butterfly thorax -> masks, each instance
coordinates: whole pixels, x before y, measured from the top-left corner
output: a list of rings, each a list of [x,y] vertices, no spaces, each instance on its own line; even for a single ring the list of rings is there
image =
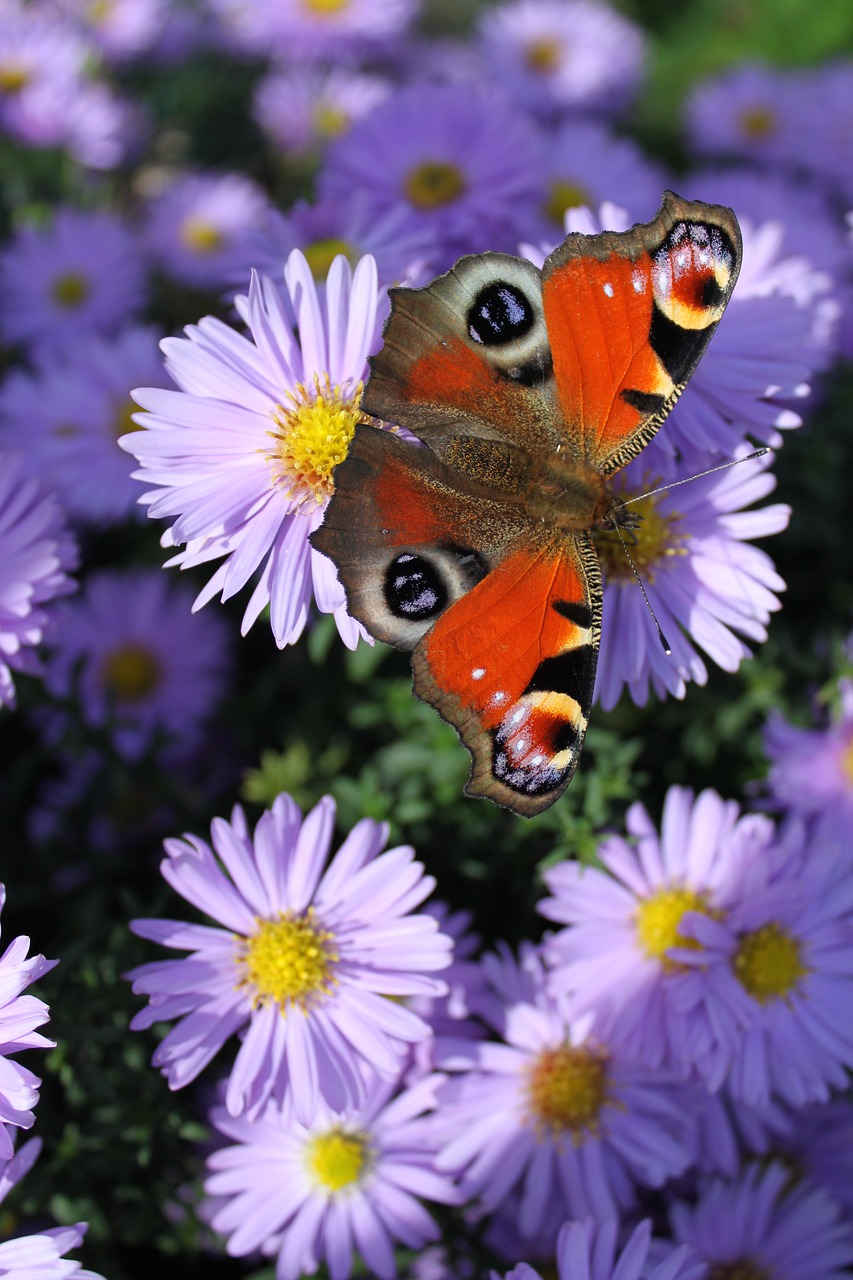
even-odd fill
[[[623,508],[623,502],[610,491],[602,474],[579,459],[554,453],[537,460],[530,470],[524,496],[525,504],[533,517],[554,528],[565,531],[590,530],[613,526]]]

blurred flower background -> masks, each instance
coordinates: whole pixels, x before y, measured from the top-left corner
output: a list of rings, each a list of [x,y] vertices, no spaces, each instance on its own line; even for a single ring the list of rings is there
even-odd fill
[[[591,1280],[829,1280],[853,1273],[853,591],[849,530],[853,427],[853,10],[845,0],[622,0],[0,0],[0,876],[6,949],[0,961],[0,1275],[297,1279],[300,1275]],[[570,231],[619,230],[654,217],[664,189],[734,207],[745,235],[743,273],[717,336],[663,430],[615,483],[632,497],[770,445],[768,455],[638,501],[644,518],[633,554],[674,653],[666,658],[619,545],[597,537],[606,585],[596,706],[578,775],[555,807],[529,821],[462,795],[469,759],[450,728],[413,696],[407,657],[372,642],[349,616],[331,564],[310,547],[360,415],[359,400],[395,284],[421,285],[466,253],[499,250],[541,260]]]

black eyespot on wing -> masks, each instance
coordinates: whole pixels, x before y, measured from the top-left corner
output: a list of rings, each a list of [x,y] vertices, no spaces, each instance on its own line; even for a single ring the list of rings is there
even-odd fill
[[[437,568],[422,556],[406,552],[398,555],[391,561],[385,574],[384,589],[385,602],[389,610],[394,616],[411,621],[424,621],[439,615],[447,605],[449,597],[444,580]]]
[[[480,290],[469,309],[467,316],[468,331],[473,341],[489,346],[501,345],[524,337],[532,329],[536,318],[532,304],[521,289],[504,281],[496,281]]]
[[[712,274],[704,280],[701,286],[700,296],[698,301],[700,306],[708,308],[716,308],[722,303],[725,297],[725,291]]]

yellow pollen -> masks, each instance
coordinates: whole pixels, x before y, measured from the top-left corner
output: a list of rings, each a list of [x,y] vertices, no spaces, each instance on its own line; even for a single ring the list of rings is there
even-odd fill
[[[713,1266],[708,1274],[708,1280],[772,1280],[771,1275],[766,1269],[749,1259],[739,1259],[731,1262],[717,1264]]]
[[[524,51],[526,64],[532,71],[546,75],[556,70],[561,61],[562,47],[559,41],[552,38],[544,37],[539,37],[528,42]]]
[[[577,1142],[584,1133],[597,1133],[600,1115],[608,1095],[607,1059],[605,1053],[592,1049],[565,1045],[555,1049],[543,1051],[534,1063],[529,1075],[528,1098],[531,1118],[541,1135],[555,1136],[570,1133]]]
[[[350,1133],[338,1128],[312,1138],[306,1150],[308,1172],[325,1191],[338,1192],[360,1181],[369,1166],[370,1150],[367,1136],[362,1133]]]
[[[138,703],[151,695],[161,684],[163,674],[160,663],[154,654],[141,645],[129,643],[108,653],[101,669],[101,678],[104,685],[119,703]]]
[[[133,419],[133,415],[139,412],[139,407],[133,400],[127,400],[116,406],[113,428],[116,439],[128,433],[145,430]]]
[[[626,532],[624,536],[637,569],[647,582],[654,582],[654,568],[665,558],[687,554],[686,534],[679,532],[677,525],[683,518],[681,514],[670,511],[665,514],[658,509],[657,497],[648,497],[631,504],[629,511],[643,518],[637,528]],[[600,559],[605,580],[633,580],[633,573],[617,532],[611,529],[595,531],[594,542]],[[649,488],[654,488],[659,481],[649,480]]]
[[[429,210],[453,203],[465,190],[467,185],[463,175],[456,165],[440,161],[425,161],[409,172],[404,185],[405,196],[418,208]]]
[[[350,245],[344,240],[334,237],[318,240],[303,248],[304,255],[315,280],[325,280],[335,256],[342,255],[353,265],[354,255]]]
[[[298,1005],[304,1012],[316,1001],[330,993],[336,981],[333,967],[340,957],[334,947],[334,935],[321,927],[311,907],[304,915],[281,913],[273,920],[257,919],[257,930],[252,936],[240,940],[241,959],[244,975],[243,982],[254,988],[254,1001],[256,1005],[272,1000],[285,1010],[287,1006]]]
[[[332,386],[327,374],[322,381],[315,373],[313,391],[298,383],[294,393],[286,392],[290,406],[278,405],[273,414],[275,429],[270,433],[275,443],[267,455],[273,469],[273,483],[299,504],[310,500],[321,506],[334,492],[333,470],[345,458],[358,423],[369,421],[359,408],[363,387],[360,381],[351,394],[345,395],[339,386]]]
[[[90,292],[90,283],[86,277],[79,273],[69,272],[57,277],[53,282],[51,291],[54,301],[60,306],[70,310],[75,308],[85,301]]]
[[[765,138],[773,135],[777,129],[777,119],[769,107],[756,106],[743,111],[740,116],[740,121],[743,132],[747,137],[757,139]]]
[[[569,209],[592,205],[593,201],[588,191],[578,183],[560,179],[554,179],[550,185],[549,197],[545,205],[545,214],[562,228],[565,214]]]
[[[313,112],[313,121],[316,132],[322,138],[334,138],[342,136],[350,126],[350,116],[340,107],[328,102],[317,102]]]
[[[699,911],[706,915],[710,915],[704,896],[686,889],[669,887],[660,890],[639,904],[635,917],[636,929],[639,942],[648,958],[661,960],[667,970],[675,970],[678,966],[666,956],[670,949],[676,946],[699,950],[701,946],[694,939],[683,937],[679,932],[679,926],[684,915],[691,911]]]
[[[201,256],[212,254],[220,250],[225,245],[225,238],[218,228],[203,218],[196,216],[189,216],[182,222],[180,230],[180,238],[187,249]]]
[[[303,0],[303,7],[310,14],[314,14],[320,16],[332,15],[343,11],[349,7],[350,0]]]
[[[23,66],[11,64],[0,65],[0,92],[12,96],[20,92],[26,87],[31,78],[29,70]]]
[[[844,749],[841,756],[841,763],[842,771],[848,783],[853,787],[853,738],[850,742]]]
[[[735,975],[749,995],[761,1004],[789,996],[809,970],[803,963],[800,944],[777,923],[773,922],[743,937],[734,960]]]

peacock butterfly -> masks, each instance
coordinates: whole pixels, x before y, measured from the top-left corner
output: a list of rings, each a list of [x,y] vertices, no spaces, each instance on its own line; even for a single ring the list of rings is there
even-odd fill
[[[605,482],[647,445],[680,394],[715,330],[735,285],[741,261],[741,231],[731,209],[687,201],[667,191],[655,220],[621,233],[569,234],[539,270],[528,261],[493,252],[466,257],[423,289],[392,288],[391,311],[363,398],[364,413],[408,428],[426,448],[367,425],[358,426],[347,457],[334,471],[335,492],[311,543],[336,564],[350,611],[376,638],[412,652],[414,691],[455,727],[474,760],[466,794],[487,797],[526,817],[546,809],[566,788],[578,763],[593,694],[602,609],[601,574],[591,532],[633,520]]]

